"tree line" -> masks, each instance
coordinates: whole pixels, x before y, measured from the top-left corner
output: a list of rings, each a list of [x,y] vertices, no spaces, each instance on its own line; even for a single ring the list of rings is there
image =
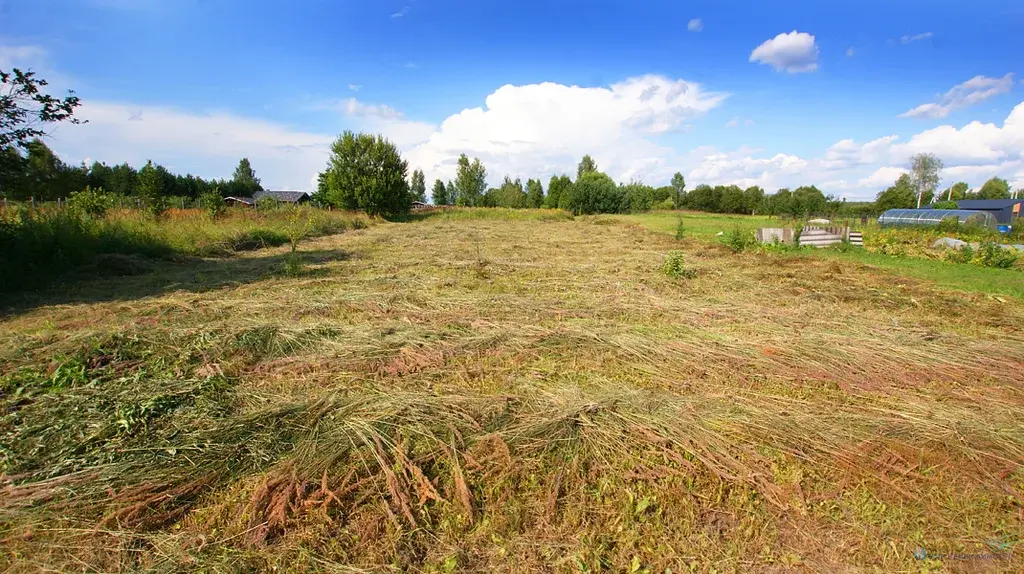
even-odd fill
[[[455,181],[434,181],[430,200],[436,205],[523,208],[558,208],[578,214],[640,212],[656,209],[686,209],[723,213],[805,216],[815,214],[867,215],[898,207],[919,207],[930,203],[972,198],[991,199],[1011,197],[1007,180],[993,177],[975,192],[961,181],[941,192],[936,189],[943,163],[932,154],[919,154],[912,159],[909,172],[900,176],[894,185],[879,193],[874,202],[846,203],[810,185],[768,194],[757,185],[744,189],[734,185],[699,185],[688,191],[684,177],[676,172],[668,186],[655,187],[636,181],[617,183],[600,169],[588,154],[579,161],[575,181],[565,174],[550,177],[546,192],[541,180],[505,177],[499,187],[487,188],[487,171],[479,158],[459,157]],[[263,188],[248,159],[242,157],[231,179],[208,180],[189,174],[175,174],[151,160],[138,169],[126,163],[110,166],[100,162],[75,166],[64,163],[40,138],[46,135],[43,125],[60,122],[84,123],[72,115],[80,103],[72,91],[63,100],[45,93],[46,82],[28,71],[0,72],[0,195],[14,199],[36,198],[42,201],[65,198],[81,191],[151,199],[153,204],[166,204],[166,198],[249,196]],[[408,166],[395,145],[382,136],[345,132],[333,144],[326,169],[319,174],[314,200],[321,205],[366,211],[369,215],[394,216],[408,212],[413,202],[427,202],[425,174],[417,168],[408,180]]]
[[[159,198],[179,197],[193,199],[217,191],[223,196],[251,196],[262,189],[260,181],[247,158],[242,157],[231,179],[207,179],[189,174],[184,175],[172,173],[163,166],[150,161],[138,169],[126,163],[111,166],[101,162],[73,165],[66,164],[40,139],[36,138],[24,144],[24,153],[17,147],[10,145],[0,151],[0,193],[13,200],[27,200],[31,198],[41,201],[65,199],[87,187],[122,197]]]

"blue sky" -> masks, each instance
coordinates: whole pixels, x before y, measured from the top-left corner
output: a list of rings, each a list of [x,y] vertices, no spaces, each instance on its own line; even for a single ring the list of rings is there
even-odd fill
[[[309,189],[334,137],[343,129],[380,132],[392,139],[428,178],[450,178],[459,152],[483,158],[493,182],[507,174],[527,179],[570,170],[586,152],[615,178],[661,185],[679,170],[691,183],[736,183],[774,189],[808,183],[853,199],[871,197],[899,174],[912,152],[934,152],[946,162],[945,184],[962,178],[975,186],[996,174],[1024,187],[1024,107],[1014,112],[1022,101],[1024,4],[1004,0],[812,2],[550,1],[490,2],[453,0],[371,1],[297,0],[293,2],[202,0],[0,0],[0,67],[32,67],[59,88],[74,88],[82,98],[86,126],[61,126],[51,144],[68,161],[142,162],[150,158],[176,170],[211,177],[228,176],[240,156],[249,156],[268,187]]]

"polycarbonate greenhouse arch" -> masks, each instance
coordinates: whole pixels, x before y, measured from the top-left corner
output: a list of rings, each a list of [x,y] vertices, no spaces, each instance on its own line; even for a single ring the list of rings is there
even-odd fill
[[[885,226],[915,225],[936,226],[945,219],[956,218],[959,224],[973,224],[988,227],[995,227],[996,221],[993,215],[985,211],[969,210],[915,209],[889,209],[878,218],[878,224]]]

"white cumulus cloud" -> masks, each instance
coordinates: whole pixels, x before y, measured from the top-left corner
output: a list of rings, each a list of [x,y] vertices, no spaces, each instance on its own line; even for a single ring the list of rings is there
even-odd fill
[[[813,35],[795,30],[789,33],[782,33],[756,47],[749,57],[749,61],[770,65],[776,70],[791,73],[811,72],[817,69],[817,62],[819,50]]]
[[[952,111],[972,106],[990,98],[1010,91],[1014,83],[1014,73],[1008,73],[1000,78],[996,78],[979,75],[955,86],[945,93],[938,96],[937,101],[920,105],[900,115],[900,117],[945,118]]]
[[[126,162],[139,167],[149,158],[175,172],[196,174],[207,178],[228,177],[240,158],[249,157],[265,185],[271,188],[288,188],[309,189],[310,179],[324,167],[333,136],[290,129],[277,123],[237,116],[227,112],[197,113],[166,107],[140,106],[124,103],[85,101],[75,115],[89,122],[78,126],[67,125],[56,128],[51,145],[65,160],[75,162],[88,158],[110,164]]]
[[[700,32],[703,28],[703,24],[702,20],[698,18],[694,18],[689,21],[687,25],[688,31],[693,32]]]
[[[629,78],[608,87],[583,87],[549,83],[501,87],[487,97],[484,106],[464,110],[445,119],[427,141],[409,150],[410,162],[435,177],[449,178],[454,176],[454,163],[461,152],[480,157],[487,165],[492,179],[498,180],[505,173],[526,177],[575,171],[575,165],[584,154],[591,154],[603,169],[617,179],[659,176],[671,167],[666,163],[673,150],[654,143],[654,136],[687,130],[687,121],[721,105],[728,94],[707,91],[700,84],[654,75]]]

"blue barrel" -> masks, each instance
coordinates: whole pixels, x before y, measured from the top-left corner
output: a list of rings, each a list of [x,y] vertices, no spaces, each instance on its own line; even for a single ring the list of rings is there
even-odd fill
[[[1009,233],[1011,230],[1012,226],[1008,225],[998,225],[997,228],[1000,233]]]

